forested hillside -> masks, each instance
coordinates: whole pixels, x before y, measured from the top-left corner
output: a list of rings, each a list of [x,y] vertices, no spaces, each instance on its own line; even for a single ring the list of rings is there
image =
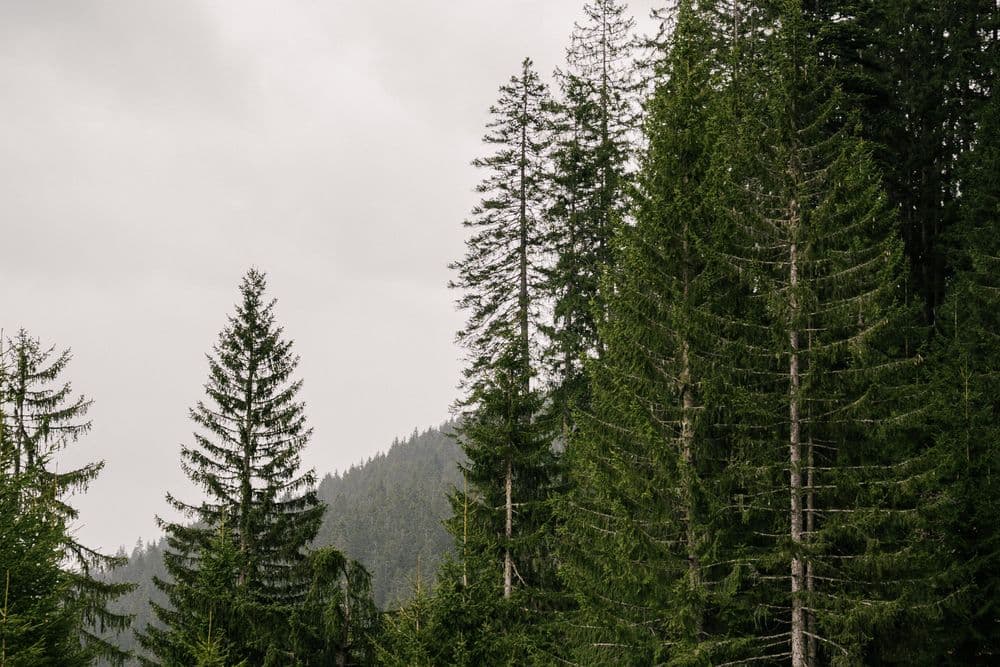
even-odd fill
[[[443,555],[452,549],[452,540],[442,523],[451,511],[447,496],[452,489],[462,484],[458,463],[463,454],[452,436],[452,426],[446,425],[419,433],[415,430],[407,439],[394,441],[389,450],[341,474],[328,475],[320,482],[318,495],[327,508],[315,545],[332,545],[363,564],[372,573],[372,591],[379,608],[390,608],[410,597],[419,577],[422,587],[433,585],[436,569]]]
[[[453,427],[445,425],[395,440],[388,450],[342,473],[328,474],[319,483],[318,496],[327,509],[314,545],[335,547],[363,564],[372,575],[372,593],[379,608],[391,609],[410,597],[419,579],[422,587],[431,587],[443,555],[451,550],[453,542],[441,522],[451,513],[447,495],[461,480],[458,464],[462,453],[451,435]],[[163,578],[167,575],[163,563],[164,539],[154,543],[137,545],[124,565],[110,573],[109,581],[136,583],[138,588],[116,600],[112,608],[134,616],[133,628],[141,631],[152,618],[150,600],[163,605],[166,597],[151,582],[154,576]],[[131,631],[110,638],[126,650],[136,650],[137,643]]]

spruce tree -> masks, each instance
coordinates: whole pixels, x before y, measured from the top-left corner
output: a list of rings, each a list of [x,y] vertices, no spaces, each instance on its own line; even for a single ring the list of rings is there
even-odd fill
[[[928,0],[837,0],[802,4],[818,41],[821,65],[829,70],[860,115],[861,135],[871,143],[873,155],[884,176],[887,193],[898,214],[912,276],[910,298],[922,305],[925,322],[932,322],[944,296],[945,281],[955,268],[951,262],[950,229],[957,223],[961,189],[958,167],[960,157],[972,144],[977,112],[993,76],[984,57],[989,39],[995,39],[996,7],[995,0],[967,0],[941,3]]]
[[[234,569],[229,584],[238,603],[226,612],[232,620],[226,639],[232,647],[230,660],[262,665],[268,655],[281,655],[286,649],[279,628],[287,607],[303,601],[309,586],[304,550],[316,534],[323,511],[314,493],[315,473],[300,470],[300,456],[311,435],[304,413],[304,404],[295,399],[302,383],[292,378],[299,362],[274,315],[275,301],[265,299],[266,279],[264,273],[251,268],[240,283],[240,301],[209,357],[209,379],[204,388],[208,397],[189,412],[199,430],[194,433],[194,444],[182,448],[182,469],[207,495],[202,503],[188,503],[168,494],[168,503],[192,523],[160,521],[168,536],[165,563],[172,580],[155,582],[168,596],[170,607],[153,607],[163,628],[150,627],[140,642],[166,665],[194,663],[188,620],[207,614],[188,593],[197,588],[204,555],[222,527],[235,547]]]
[[[608,276],[607,320],[599,328],[605,353],[588,365],[593,395],[592,409],[578,413],[579,431],[571,440],[567,456],[571,490],[560,504],[563,525],[562,574],[580,609],[568,617],[568,659],[585,664],[659,664],[667,659],[696,661],[707,612],[701,562],[708,546],[707,501],[702,483],[717,459],[704,417],[704,383],[709,367],[702,310],[720,282],[707,271],[701,248],[712,228],[711,209],[706,204],[706,177],[713,145],[711,121],[718,103],[719,67],[711,58],[716,38],[711,7],[703,3],[680,2],[671,34],[657,63],[655,92],[646,105],[646,148],[637,177],[636,225],[619,231],[616,260]]]
[[[278,663],[306,667],[332,665],[339,667],[375,664],[375,640],[379,632],[379,616],[371,595],[371,576],[360,563],[347,559],[342,553],[331,547],[323,547],[310,552],[308,557],[309,589],[302,603],[293,607],[288,621],[290,651],[288,657]]]
[[[50,493],[38,494],[37,470],[13,474],[5,456],[0,467],[0,665],[7,667],[53,664],[66,665],[90,665],[94,657],[80,644],[82,619],[80,608],[72,603],[73,578],[61,567],[64,551],[66,529]],[[0,443],[4,442],[4,435],[0,431]]]
[[[457,336],[469,354],[463,385],[466,391],[460,437],[469,460],[466,475],[473,489],[470,540],[474,549],[495,554],[503,598],[511,599],[515,587],[539,591],[551,584],[551,570],[545,542],[548,511],[546,500],[554,459],[546,426],[537,417],[542,402],[537,387],[532,384],[538,373],[538,332],[542,314],[543,263],[541,218],[546,207],[545,186],[549,99],[547,89],[533,69],[530,59],[523,60],[521,71],[502,87],[483,143],[495,148],[494,153],[473,163],[488,173],[478,188],[484,198],[464,224],[471,231],[465,257],[451,266],[459,275],[451,286],[464,292],[457,303],[470,314],[467,325]],[[456,497],[456,508],[466,503],[465,497]]]
[[[110,584],[100,578],[101,573],[124,563],[124,558],[102,554],[79,541],[70,527],[79,514],[69,501],[69,496],[86,490],[104,466],[103,460],[59,473],[58,454],[89,431],[92,424],[86,417],[93,402],[83,396],[75,396],[70,382],[62,379],[72,357],[69,348],[57,353],[54,346],[46,348],[22,328],[13,338],[0,340],[0,396],[2,431],[0,438],[0,471],[24,491],[25,511],[32,512],[31,504],[42,503],[54,516],[48,520],[59,536],[62,553],[63,576],[69,581],[62,604],[78,611],[78,631],[89,655],[120,663],[129,656],[100,635],[107,629],[118,632],[129,626],[129,616],[110,611],[109,603],[134,587],[129,584]]]
[[[929,546],[938,546],[936,572],[942,594],[949,600],[945,622],[921,634],[921,639],[933,638],[933,656],[937,664],[988,664],[1000,659],[1000,536],[997,519],[1000,509],[1000,301],[1000,105],[993,87],[988,104],[981,110],[975,147],[964,155],[959,169],[962,177],[961,215],[951,245],[962,250],[952,258],[958,271],[949,286],[949,294],[937,318],[935,354],[927,374],[936,395],[929,430],[934,434],[939,486],[925,509],[937,540],[927,540]],[[1000,47],[995,45],[991,55],[1000,63]]]
[[[633,59],[633,21],[627,14],[625,4],[614,0],[598,0],[584,6],[585,22],[574,27],[565,70],[556,72],[562,97],[554,115],[555,139],[552,152],[552,202],[548,212],[548,240],[555,259],[547,280],[553,301],[553,321],[546,332],[551,340],[546,353],[547,365],[553,386],[549,398],[566,431],[573,406],[583,407],[587,404],[583,359],[596,354],[600,345],[596,327],[603,309],[598,288],[600,277],[611,261],[613,233],[626,215],[632,153],[638,121],[637,89]]]
[[[892,210],[867,146],[856,134],[850,105],[818,64],[816,40],[810,38],[799,2],[777,2],[757,64],[745,74],[753,95],[738,98],[751,112],[722,122],[728,129],[712,170],[720,225],[709,251],[710,259],[744,288],[713,304],[711,315],[719,332],[717,371],[721,377],[717,422],[728,444],[721,480],[731,501],[719,509],[718,540],[710,578],[725,583],[728,610],[726,634],[705,642],[716,660],[789,660],[794,667],[825,663],[855,664],[867,659],[873,633],[883,632],[920,601],[922,566],[914,555],[916,488],[926,475],[919,440],[912,431],[915,397],[911,340],[915,315],[904,306],[906,268]]]

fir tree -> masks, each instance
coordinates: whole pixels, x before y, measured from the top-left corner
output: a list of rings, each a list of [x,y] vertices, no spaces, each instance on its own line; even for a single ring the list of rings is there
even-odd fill
[[[719,282],[707,273],[701,247],[712,228],[705,183],[712,144],[711,122],[720,83],[713,54],[713,16],[704,3],[681,2],[665,55],[657,58],[656,89],[648,104],[645,128],[647,148],[637,178],[636,227],[620,230],[617,255],[608,279],[607,321],[599,328],[605,353],[590,364],[593,410],[578,414],[580,432],[571,439],[568,457],[571,491],[560,504],[563,526],[562,573],[580,608],[570,619],[568,657],[584,664],[655,664],[666,660],[696,659],[706,612],[700,561],[707,547],[705,498],[701,480],[713,466],[714,454],[704,420],[703,380],[708,369],[703,318],[698,314]]]
[[[502,87],[484,142],[496,152],[473,163],[488,173],[477,189],[485,196],[464,225],[471,230],[465,257],[452,265],[459,278],[450,286],[464,290],[458,304],[470,314],[467,325],[457,336],[468,351],[469,364],[465,372],[465,416],[459,432],[469,460],[466,476],[475,490],[471,540],[476,549],[497,555],[503,597],[510,599],[517,583],[528,589],[545,589],[552,577],[545,543],[548,508],[545,499],[552,472],[553,456],[548,433],[537,417],[541,398],[532,383],[538,372],[537,334],[542,315],[541,293],[543,261],[541,254],[541,217],[546,207],[545,172],[549,100],[547,90],[532,67],[530,59],[523,60],[521,72]]]
[[[81,612],[79,630],[89,655],[120,662],[129,657],[100,635],[107,629],[117,632],[128,627],[130,617],[110,611],[109,603],[132,588],[131,584],[109,584],[100,579],[100,574],[123,563],[123,558],[105,555],[82,544],[68,527],[79,515],[67,497],[86,490],[105,465],[100,461],[59,473],[57,455],[89,431],[92,423],[85,418],[93,402],[83,396],[74,396],[71,383],[61,380],[72,357],[70,349],[57,353],[54,347],[45,348],[23,328],[11,339],[0,340],[0,363],[5,369],[0,375],[0,397],[3,435],[0,439],[0,471],[21,486],[25,493],[25,506],[44,501],[47,510],[57,515],[50,520],[61,527],[60,538],[64,559],[64,575],[69,581],[63,604]]]
[[[611,0],[599,0],[584,6],[586,22],[575,26],[564,71],[557,72],[562,98],[554,118],[556,138],[553,148],[552,203],[548,213],[549,243],[556,258],[547,280],[554,302],[553,323],[546,329],[551,342],[547,351],[547,364],[554,386],[549,399],[567,429],[572,405],[586,406],[586,386],[582,360],[597,353],[600,345],[596,327],[603,309],[598,289],[600,277],[611,261],[613,231],[625,218],[634,136],[638,122],[633,56],[633,20],[627,16],[625,4]]]
[[[313,471],[300,472],[300,454],[312,434],[306,423],[303,404],[295,400],[302,381],[291,379],[299,361],[275,320],[274,301],[265,300],[265,274],[251,268],[240,285],[241,300],[209,358],[209,378],[205,388],[208,399],[191,410],[191,419],[201,429],[194,434],[194,445],[182,448],[182,470],[208,495],[204,503],[190,504],[168,495],[168,503],[194,523],[160,522],[168,534],[165,562],[172,581],[156,581],[170,600],[170,608],[154,608],[164,629],[149,628],[141,643],[167,664],[189,664],[193,661],[184,620],[195,613],[186,592],[194,588],[203,565],[201,555],[224,525],[236,549],[232,586],[240,603],[235,610],[232,636],[226,636],[236,652],[230,659],[262,664],[275,638],[273,631],[282,608],[303,600],[310,584],[304,566],[304,549],[316,534],[323,512],[315,496]]]
[[[720,387],[718,424],[727,439],[726,468],[721,478],[731,501],[719,509],[714,563],[705,569],[727,589],[727,635],[704,642],[717,660],[790,660],[795,667],[823,663],[856,663],[865,659],[872,634],[886,630],[921,598],[921,565],[914,556],[916,487],[925,477],[919,439],[914,437],[909,411],[916,400],[907,343],[912,334],[914,315],[904,307],[905,268],[893,214],[866,144],[855,136],[850,107],[818,66],[816,41],[810,39],[798,2],[778,2],[757,64],[745,73],[754,96],[738,98],[751,112],[723,121],[728,131],[712,171],[721,227],[710,249],[711,261],[743,285],[743,290],[713,304],[718,340]]]
[[[928,373],[935,395],[930,430],[934,433],[939,475],[938,486],[925,508],[936,540],[927,540],[928,545],[939,547],[934,565],[942,594],[949,597],[945,619],[930,632],[924,627],[919,639],[933,638],[932,655],[937,664],[988,664],[1000,659],[1000,533],[997,520],[1000,506],[1000,314],[1000,105],[993,88],[988,104],[981,111],[975,147],[963,156],[960,172],[962,176],[961,215],[951,243],[962,252],[952,260],[959,270],[949,286],[949,295],[938,316],[935,355]],[[1000,56],[1000,46],[994,46],[993,58]]]

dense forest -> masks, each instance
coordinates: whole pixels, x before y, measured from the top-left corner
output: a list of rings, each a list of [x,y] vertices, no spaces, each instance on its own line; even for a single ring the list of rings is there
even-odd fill
[[[89,399],[75,395],[66,379],[70,358],[22,331],[3,339],[0,356],[0,572],[3,576],[0,666],[139,661],[162,665],[862,665],[992,665],[1000,660],[1000,108],[995,92],[1000,54],[1000,4],[996,0],[920,1],[675,0],[655,11],[656,34],[640,37],[623,1],[591,0],[570,33],[565,63],[547,78],[526,57],[499,88],[475,166],[481,200],[465,221],[466,253],[454,261],[451,286],[467,322],[456,336],[466,356],[453,432],[462,451],[415,457],[421,435],[361,469],[320,481],[299,460],[312,435],[301,400],[299,362],[261,270],[247,271],[234,309],[210,353],[204,399],[189,409],[194,432],[179,462],[203,498],[165,497],[183,521],[160,521],[165,540],[130,560],[144,572],[140,587],[112,571],[130,559],[96,553],[73,539],[71,498],[100,472],[101,463],[57,473],[59,452],[87,432]],[[107,640],[133,623],[138,645]],[[153,622],[132,623],[148,598]],[[435,532],[441,515],[450,537]]]

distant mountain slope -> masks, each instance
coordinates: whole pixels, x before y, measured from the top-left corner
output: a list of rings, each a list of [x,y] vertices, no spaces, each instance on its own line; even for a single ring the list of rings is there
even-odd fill
[[[410,596],[419,563],[420,575],[424,582],[432,580],[438,563],[451,546],[451,539],[441,523],[451,513],[447,493],[462,481],[457,464],[462,451],[450,435],[451,426],[413,434],[405,441],[395,441],[388,451],[352,468],[341,475],[327,475],[319,484],[318,495],[328,508],[316,541],[316,545],[332,545],[364,564],[372,574],[375,600],[380,607],[390,607]]]
[[[451,513],[446,494],[461,481],[457,464],[463,453],[450,435],[453,427],[445,425],[419,433],[415,430],[407,439],[394,441],[389,449],[341,474],[326,475],[319,484],[318,495],[328,508],[316,542],[317,546],[332,545],[365,565],[371,573],[375,601],[381,608],[391,608],[410,596],[418,573],[425,584],[432,582],[439,562],[451,547],[451,539],[441,523]],[[118,601],[117,608],[136,615],[132,628],[141,629],[152,620],[149,599],[164,603],[164,598],[152,583],[153,576],[165,577],[162,554],[165,543],[161,541],[134,548],[127,564],[110,574],[109,580],[136,582],[139,588]],[[124,633],[116,640],[123,648],[134,649],[137,643],[131,633]]]

